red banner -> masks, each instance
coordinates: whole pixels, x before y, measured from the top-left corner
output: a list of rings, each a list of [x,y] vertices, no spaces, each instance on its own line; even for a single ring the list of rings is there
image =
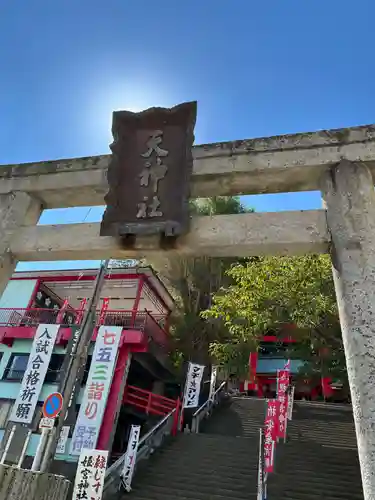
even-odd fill
[[[99,320],[99,325],[103,325],[105,323],[105,319],[106,313],[108,309],[109,305],[109,298],[103,298],[102,308],[101,308]]]
[[[81,301],[79,309],[78,309],[75,321],[75,325],[76,324],[80,325],[83,318],[86,305],[87,301],[87,298],[83,298]]]
[[[279,412],[280,402],[276,400],[267,400],[267,408],[265,422],[264,454],[265,470],[266,473],[271,473],[274,469],[274,458],[278,425]]]
[[[280,404],[279,409],[279,422],[277,434],[277,438],[284,438],[286,433],[286,425],[288,402],[287,389],[289,385],[289,379],[290,375],[289,366],[287,365],[285,366],[289,369],[279,370],[278,373],[277,398]]]
[[[64,316],[69,304],[69,303],[68,299],[65,299],[58,313],[56,320],[56,324],[59,324],[63,322]]]
[[[333,393],[333,390],[331,386],[332,380],[330,377],[322,377],[321,381],[322,387],[322,391],[324,399],[325,398],[331,397]]]

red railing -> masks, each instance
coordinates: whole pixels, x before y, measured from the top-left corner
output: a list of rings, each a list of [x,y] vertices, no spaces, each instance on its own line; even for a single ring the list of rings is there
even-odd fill
[[[129,404],[146,412],[147,413],[161,416],[165,416],[175,409],[174,423],[172,435],[176,434],[178,425],[178,421],[181,405],[180,399],[174,400],[148,391],[135,386],[127,385],[124,392],[123,403]]]
[[[0,308],[0,326],[34,326],[43,323],[52,324],[56,324],[57,317],[59,313],[59,309],[56,310],[52,309],[44,309],[40,308],[32,309],[28,309],[14,308],[10,309]]]
[[[108,310],[104,312],[102,311],[96,311],[96,324],[119,326],[131,329],[131,328],[143,331],[158,344],[164,347],[168,346],[169,336],[163,325],[165,317],[161,315],[153,315],[146,311],[140,311]]]
[[[161,315],[152,315],[146,311],[112,310],[102,311],[96,310],[96,325],[121,326],[129,329],[133,328],[144,332],[158,344],[165,347],[168,343],[168,334],[164,328],[165,317]],[[37,326],[41,323],[54,324],[61,321],[61,324],[67,326],[74,324],[80,324],[83,316],[82,311],[75,310],[69,307],[63,315],[63,318],[59,317],[60,309],[24,308],[0,308],[0,326],[14,327],[29,326],[27,327]]]

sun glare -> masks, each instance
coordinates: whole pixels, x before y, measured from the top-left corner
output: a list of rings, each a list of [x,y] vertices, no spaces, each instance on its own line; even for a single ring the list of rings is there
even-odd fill
[[[108,145],[112,139],[111,131],[112,119],[112,111],[125,110],[137,112],[156,106],[169,107],[179,103],[174,101],[174,96],[162,85],[153,79],[152,83],[140,81],[128,82],[121,84],[98,82],[100,84],[93,88],[93,93],[87,115],[88,121],[88,128],[91,140],[95,142],[95,148],[103,151],[103,148],[108,149]]]

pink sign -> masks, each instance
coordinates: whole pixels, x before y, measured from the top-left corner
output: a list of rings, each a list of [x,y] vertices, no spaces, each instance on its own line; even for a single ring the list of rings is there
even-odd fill
[[[273,472],[274,468],[274,454],[275,450],[277,433],[278,429],[278,423],[280,403],[278,400],[267,400],[267,408],[265,422],[265,428],[264,451],[264,462],[265,472],[268,473]]]
[[[278,427],[277,436],[279,438],[284,438],[286,433],[286,425],[288,402],[288,397],[286,392],[289,384],[290,373],[289,369],[278,370],[277,398],[279,402],[279,414],[278,419],[279,423]]]

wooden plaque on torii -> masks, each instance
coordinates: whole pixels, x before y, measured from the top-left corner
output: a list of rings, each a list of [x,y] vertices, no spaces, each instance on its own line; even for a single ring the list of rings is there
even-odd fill
[[[113,112],[112,132],[114,140],[111,146],[112,156],[108,171],[109,190],[105,198],[107,206],[101,224],[100,235],[124,237],[130,236],[158,234],[168,237],[176,237],[189,232],[189,189],[193,163],[192,150],[197,109],[197,102],[187,102],[171,108],[152,108],[139,113],[124,111]]]

